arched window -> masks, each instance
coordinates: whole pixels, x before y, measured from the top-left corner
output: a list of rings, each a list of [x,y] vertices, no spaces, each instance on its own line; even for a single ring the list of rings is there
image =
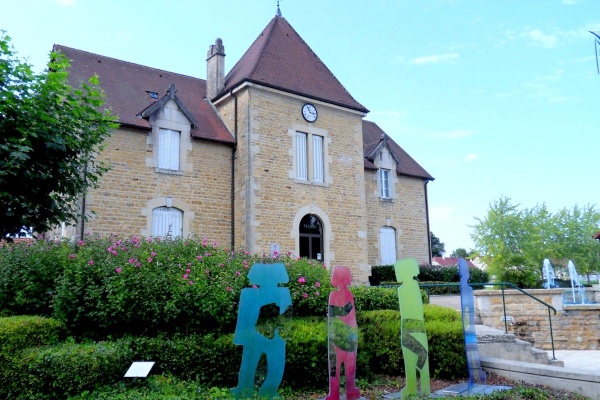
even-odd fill
[[[324,261],[323,246],[323,225],[319,217],[313,214],[307,214],[301,219],[299,227],[300,253],[300,257],[305,257],[311,259],[315,259],[320,261]]]
[[[153,209],[152,236],[161,237],[169,236],[175,238],[182,235],[183,212],[181,210],[171,207],[160,207]]]
[[[380,243],[381,261],[381,265],[391,265],[395,263],[397,259],[396,242],[396,233],[394,228],[386,226],[380,228]]]

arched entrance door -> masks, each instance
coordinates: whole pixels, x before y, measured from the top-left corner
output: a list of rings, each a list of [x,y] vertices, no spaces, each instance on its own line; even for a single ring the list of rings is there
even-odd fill
[[[321,261],[324,261],[323,248],[323,224],[319,217],[313,214],[307,214],[302,219],[299,226],[300,256]]]

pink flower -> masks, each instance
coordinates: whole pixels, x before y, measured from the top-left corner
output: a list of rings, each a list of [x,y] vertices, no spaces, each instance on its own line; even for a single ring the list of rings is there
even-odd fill
[[[305,298],[309,297],[308,296],[308,294],[307,293],[303,293],[302,297]]]
[[[249,251],[245,251],[244,253],[246,256],[250,255],[250,252]]]
[[[184,280],[187,280],[188,279],[188,275],[186,274],[184,274],[183,277]]]
[[[189,274],[191,271],[191,270],[192,269],[188,268],[184,271]]]
[[[205,271],[205,274],[209,275],[210,272],[207,268]]]
[[[147,240],[148,244],[149,243],[153,242],[153,238],[152,237],[148,237]]]
[[[237,275],[235,276],[240,276],[240,272],[238,271],[237,270],[235,274]]]
[[[189,268],[191,265],[191,263],[189,262],[186,264]]]
[[[121,273],[122,272],[122,268],[120,267],[119,267],[115,269],[116,273]]]
[[[87,263],[90,265],[94,265],[94,261],[92,260],[91,260]]]
[[[200,256],[199,254],[197,257],[197,260],[201,260],[202,258],[201,254]]]
[[[83,240],[79,240],[78,243],[79,246],[83,246],[84,245],[84,241]]]
[[[258,286],[254,284],[253,283],[252,288],[257,288]]]
[[[227,286],[226,290],[229,291],[231,291],[233,289],[229,286]]]
[[[140,267],[142,265],[138,262],[137,261],[135,266],[137,267]]]
[[[318,292],[315,292],[315,296],[320,296],[320,292],[316,291]]]
[[[75,258],[76,256],[76,254],[69,254],[68,258],[71,259]]]
[[[320,282],[317,281],[314,286],[318,288],[321,286]]]
[[[226,264],[220,263],[220,267],[224,267],[225,265]]]
[[[156,256],[156,252],[152,251],[151,254],[152,257],[155,257]]]
[[[154,260],[153,259],[152,257],[148,257],[147,261],[150,263]]]
[[[302,284],[306,283],[306,279],[303,277],[299,277],[297,281],[301,284]]]
[[[129,264],[132,264],[136,262],[137,260],[133,258],[131,258],[128,260]]]
[[[205,246],[207,245],[207,239],[208,238],[204,237],[202,239],[202,245]]]
[[[217,241],[213,241],[213,248],[216,248],[218,246],[218,242]]]
[[[188,283],[191,285],[195,284],[194,283],[194,282],[190,280]]]

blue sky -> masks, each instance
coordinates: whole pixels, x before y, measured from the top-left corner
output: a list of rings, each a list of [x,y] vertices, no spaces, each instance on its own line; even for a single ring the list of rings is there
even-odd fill
[[[470,233],[476,217],[484,217],[491,202],[505,195],[525,209],[545,202],[550,211],[599,203],[600,119],[599,107],[600,77],[597,73],[593,36],[588,31],[600,32],[600,17],[597,0],[518,0],[496,1],[472,0],[387,0],[373,1],[343,0],[281,0],[281,13],[356,99],[371,110],[366,119],[375,121],[436,179],[428,185],[431,229],[446,245],[447,255],[457,247],[472,248]],[[46,61],[54,43],[205,79],[205,58],[208,47],[219,36],[225,44],[227,72],[276,13],[276,0],[131,1],[109,0],[3,1],[0,28],[8,32],[17,51],[40,71]]]

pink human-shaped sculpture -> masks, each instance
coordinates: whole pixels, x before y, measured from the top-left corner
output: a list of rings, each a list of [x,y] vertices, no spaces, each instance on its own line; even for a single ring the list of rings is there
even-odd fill
[[[344,366],[346,384],[345,391],[347,400],[355,400],[360,398],[360,390],[355,387],[355,380],[358,338],[358,329],[355,311],[354,298],[348,287],[351,283],[352,277],[349,268],[337,266],[333,269],[331,285],[340,289],[330,292],[328,314],[328,328],[329,332],[328,343],[329,387],[329,393],[325,400],[340,400],[340,374],[342,363]]]

